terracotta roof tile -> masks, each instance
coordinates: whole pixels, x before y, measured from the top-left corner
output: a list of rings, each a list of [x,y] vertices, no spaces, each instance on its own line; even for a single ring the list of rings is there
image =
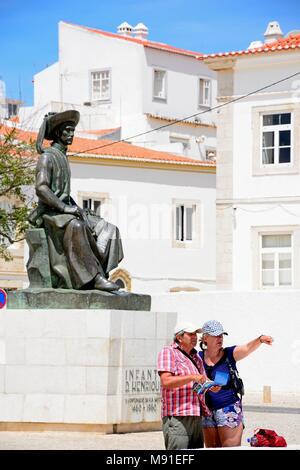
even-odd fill
[[[171,163],[185,165],[194,165],[206,167],[214,167],[216,166],[215,162],[209,161],[201,161],[182,156],[175,155],[170,153],[157,151],[133,145],[123,142],[117,142],[105,139],[101,140],[101,144],[94,140],[76,137],[75,136],[73,143],[69,148],[69,155],[74,156],[81,155],[101,158],[102,157],[109,157],[117,159],[153,162]],[[17,129],[17,137],[21,140],[27,142],[36,139],[37,133]],[[0,127],[0,135],[5,133],[11,128],[4,126]],[[44,141],[44,146],[50,145],[49,141]]]
[[[81,134],[93,135],[100,136],[110,134],[114,132],[119,130],[121,128],[119,127],[116,128],[106,129],[93,130],[85,131],[80,131]]]
[[[190,119],[180,120],[177,118],[173,117],[169,117],[156,114],[149,113],[145,113],[147,117],[158,120],[170,122],[174,122],[174,124],[186,125],[190,126],[199,127],[203,127],[216,128],[216,124],[212,123],[201,122],[201,120],[197,121]]]
[[[88,31],[107,37],[109,37],[139,44],[145,47],[161,50],[177,54],[189,56],[197,58],[201,58],[203,54],[199,52],[195,52],[184,49],[179,48],[162,43],[158,42],[150,41],[146,39],[142,39],[128,36],[124,36],[116,33],[107,32],[99,29],[92,28],[71,23],[65,23]]]
[[[250,56],[255,55],[261,53],[265,53],[283,51],[300,50],[300,34],[294,34],[287,37],[278,40],[268,44],[263,44],[259,47],[252,49],[243,50],[237,51],[225,52],[210,54],[202,55],[201,60],[206,58],[215,59],[222,57],[243,56]]]

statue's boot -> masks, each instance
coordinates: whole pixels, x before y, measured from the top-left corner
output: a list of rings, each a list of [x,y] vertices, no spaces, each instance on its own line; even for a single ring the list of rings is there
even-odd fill
[[[119,290],[120,287],[117,284],[106,279],[99,274],[96,275],[94,282],[94,289],[105,291],[114,291]]]

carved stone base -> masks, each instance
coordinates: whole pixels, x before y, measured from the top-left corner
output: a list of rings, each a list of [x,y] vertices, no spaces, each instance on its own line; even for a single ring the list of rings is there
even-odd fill
[[[102,309],[150,311],[151,307],[151,296],[131,293],[119,291],[112,293],[94,290],[85,291],[64,289],[57,289],[49,288],[43,289],[39,288],[33,289],[27,289],[8,292],[7,308],[10,309]]]

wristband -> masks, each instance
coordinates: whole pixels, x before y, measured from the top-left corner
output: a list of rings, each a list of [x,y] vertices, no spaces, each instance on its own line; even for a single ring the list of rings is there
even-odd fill
[[[262,343],[261,338],[265,335],[260,335],[259,339],[260,343]]]

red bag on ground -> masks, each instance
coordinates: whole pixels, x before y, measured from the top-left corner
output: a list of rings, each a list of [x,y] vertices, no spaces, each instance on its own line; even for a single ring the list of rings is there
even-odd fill
[[[264,429],[260,428],[257,428],[254,432],[253,436],[250,440],[250,445],[254,447],[286,447],[287,445],[286,441],[283,436],[278,436],[276,432],[273,430]]]

